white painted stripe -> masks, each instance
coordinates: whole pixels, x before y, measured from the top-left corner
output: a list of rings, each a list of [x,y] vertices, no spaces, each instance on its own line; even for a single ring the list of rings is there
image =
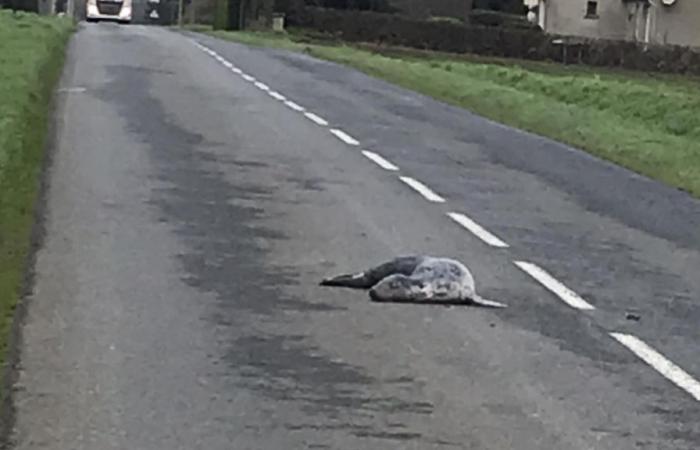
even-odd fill
[[[452,219],[490,246],[501,248],[508,248],[509,245],[474,221],[462,213],[450,212],[447,215]]]
[[[235,73],[239,75],[241,75],[243,74],[242,70],[236,67],[232,67],[231,70]]]
[[[292,109],[296,111],[301,112],[305,111],[305,108],[292,101],[288,100],[284,101],[285,105]]]
[[[341,130],[337,129],[332,129],[329,131],[339,139],[349,145],[355,146],[359,146],[360,145],[359,141],[358,141],[351,136]]]
[[[620,333],[610,333],[613,338],[626,347],[641,359],[652,367],[666,378],[688,393],[698,401],[700,401],[700,383],[689,374],[645,343],[644,341],[632,335]]]
[[[270,89],[267,85],[263,83],[258,81],[259,82],[255,82],[255,86],[262,90],[267,91],[271,90]]]
[[[543,269],[532,263],[521,261],[514,261],[515,265],[539,282],[550,291],[557,295],[560,299],[573,308],[583,310],[595,310],[594,306],[590,304],[573,291],[557,280]]]
[[[408,177],[400,177],[401,180],[420,194],[429,201],[437,203],[444,203],[445,199],[434,192],[422,183],[412,178]]]
[[[329,124],[326,120],[313,113],[309,112],[306,112],[305,115],[308,119],[321,126],[328,126]]]
[[[363,150],[362,153],[369,159],[374,162],[382,168],[389,171],[398,171],[399,169],[398,167],[381,156],[380,155],[370,151]]]
[[[270,93],[269,91],[269,95],[277,100],[282,101],[286,101],[286,97],[275,91],[271,91]]]
[[[87,89],[84,87],[64,87],[66,88],[61,88],[57,90],[57,92],[62,93],[81,93],[86,92]]]
[[[231,69],[233,66],[234,65],[230,62],[226,60],[225,59],[222,63],[226,68]]]
[[[241,75],[243,79],[249,82],[255,82],[256,80],[255,78],[251,76],[246,74],[243,74]]]

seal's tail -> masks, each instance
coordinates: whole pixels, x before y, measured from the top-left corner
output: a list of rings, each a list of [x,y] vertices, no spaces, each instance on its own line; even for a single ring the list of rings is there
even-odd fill
[[[324,279],[319,285],[325,286],[342,287],[360,289],[368,289],[373,285],[364,272],[353,274],[346,274]]]
[[[472,303],[477,306],[493,308],[507,308],[507,305],[502,303],[486,299],[477,295],[472,299]]]

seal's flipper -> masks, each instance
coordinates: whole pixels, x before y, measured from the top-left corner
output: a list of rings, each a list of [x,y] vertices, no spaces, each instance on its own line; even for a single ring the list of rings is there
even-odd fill
[[[479,296],[475,296],[469,301],[473,304],[477,306],[493,308],[507,308],[507,305],[502,303],[486,299]]]
[[[347,274],[325,279],[319,284],[323,286],[342,287],[361,289],[370,289],[375,283],[363,272],[353,274]]]
[[[320,283],[323,286],[327,286],[344,287],[362,289],[369,289],[383,279],[391,275],[400,274],[407,276],[411,275],[416,268],[425,258],[417,256],[402,256],[374,267],[366,271],[353,274],[347,274],[325,279]]]

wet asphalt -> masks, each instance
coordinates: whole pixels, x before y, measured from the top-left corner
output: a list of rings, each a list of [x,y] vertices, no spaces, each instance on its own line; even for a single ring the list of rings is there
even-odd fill
[[[700,404],[608,336],[612,330],[636,335],[690,373],[699,377],[700,203],[685,194],[553,142],[494,123],[335,64],[285,51],[255,48],[154,27],[82,24],[71,45],[56,107],[53,163],[47,172],[46,235],[37,256],[35,280],[22,333],[18,379],[14,388],[15,428],[12,436],[16,449],[476,449],[687,450],[700,448]],[[409,252],[458,257],[472,269],[481,295],[509,304],[507,310],[371,303],[365,293],[320,287],[322,277],[361,269]],[[322,127],[240,78],[195,45],[196,41],[360,141],[361,147],[346,145]],[[596,307],[593,311],[573,310],[515,266],[513,260],[528,260],[541,266]],[[431,203],[359,153],[363,149],[377,152],[445,198],[447,203]],[[448,211],[462,211],[511,245],[506,250],[488,246],[445,216]]]

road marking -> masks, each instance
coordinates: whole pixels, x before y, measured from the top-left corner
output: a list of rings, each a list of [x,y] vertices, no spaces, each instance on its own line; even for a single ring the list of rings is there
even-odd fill
[[[290,108],[296,111],[301,112],[305,111],[305,108],[292,101],[288,100],[284,101],[284,104]]]
[[[446,214],[452,219],[490,246],[501,248],[508,248],[509,245],[474,221],[462,213],[450,212]]]
[[[233,67],[231,68],[232,72],[233,72],[239,75],[241,75],[243,74],[242,70],[236,67]]]
[[[557,280],[543,269],[532,263],[521,261],[515,261],[514,264],[532,277],[553,293],[557,295],[560,299],[573,308],[581,310],[593,310],[596,308],[587,302],[573,291]]]
[[[255,82],[256,80],[255,78],[251,76],[244,73],[241,75],[243,79],[249,82]]]
[[[271,89],[267,85],[261,82],[257,81],[256,83],[255,81],[255,86],[264,91],[268,91]]]
[[[332,129],[329,131],[339,139],[349,145],[355,146],[359,146],[360,145],[359,141],[358,141],[351,136],[341,130],[337,129]]]
[[[307,111],[304,115],[310,120],[317,124],[321,126],[328,126],[329,124],[326,120],[313,113]]]
[[[232,69],[233,65],[232,63],[226,60],[225,59],[222,63],[226,68],[231,69]]]
[[[282,101],[286,101],[286,97],[275,91],[272,91],[268,92],[269,95],[277,100]]]
[[[424,184],[412,178],[408,177],[400,177],[401,180],[420,194],[429,201],[437,203],[444,203],[445,199],[434,192]]]
[[[87,91],[88,90],[84,87],[67,87],[63,88],[59,88],[56,92],[63,93],[82,93]]]
[[[384,158],[378,154],[369,151],[363,150],[362,152],[366,157],[374,162],[382,168],[389,171],[398,171],[399,169],[398,167]]]
[[[639,338],[628,334],[618,333],[610,333],[613,338],[626,347],[641,359],[652,367],[666,378],[688,393],[698,401],[700,401],[700,383],[685,371],[656,351]]]

